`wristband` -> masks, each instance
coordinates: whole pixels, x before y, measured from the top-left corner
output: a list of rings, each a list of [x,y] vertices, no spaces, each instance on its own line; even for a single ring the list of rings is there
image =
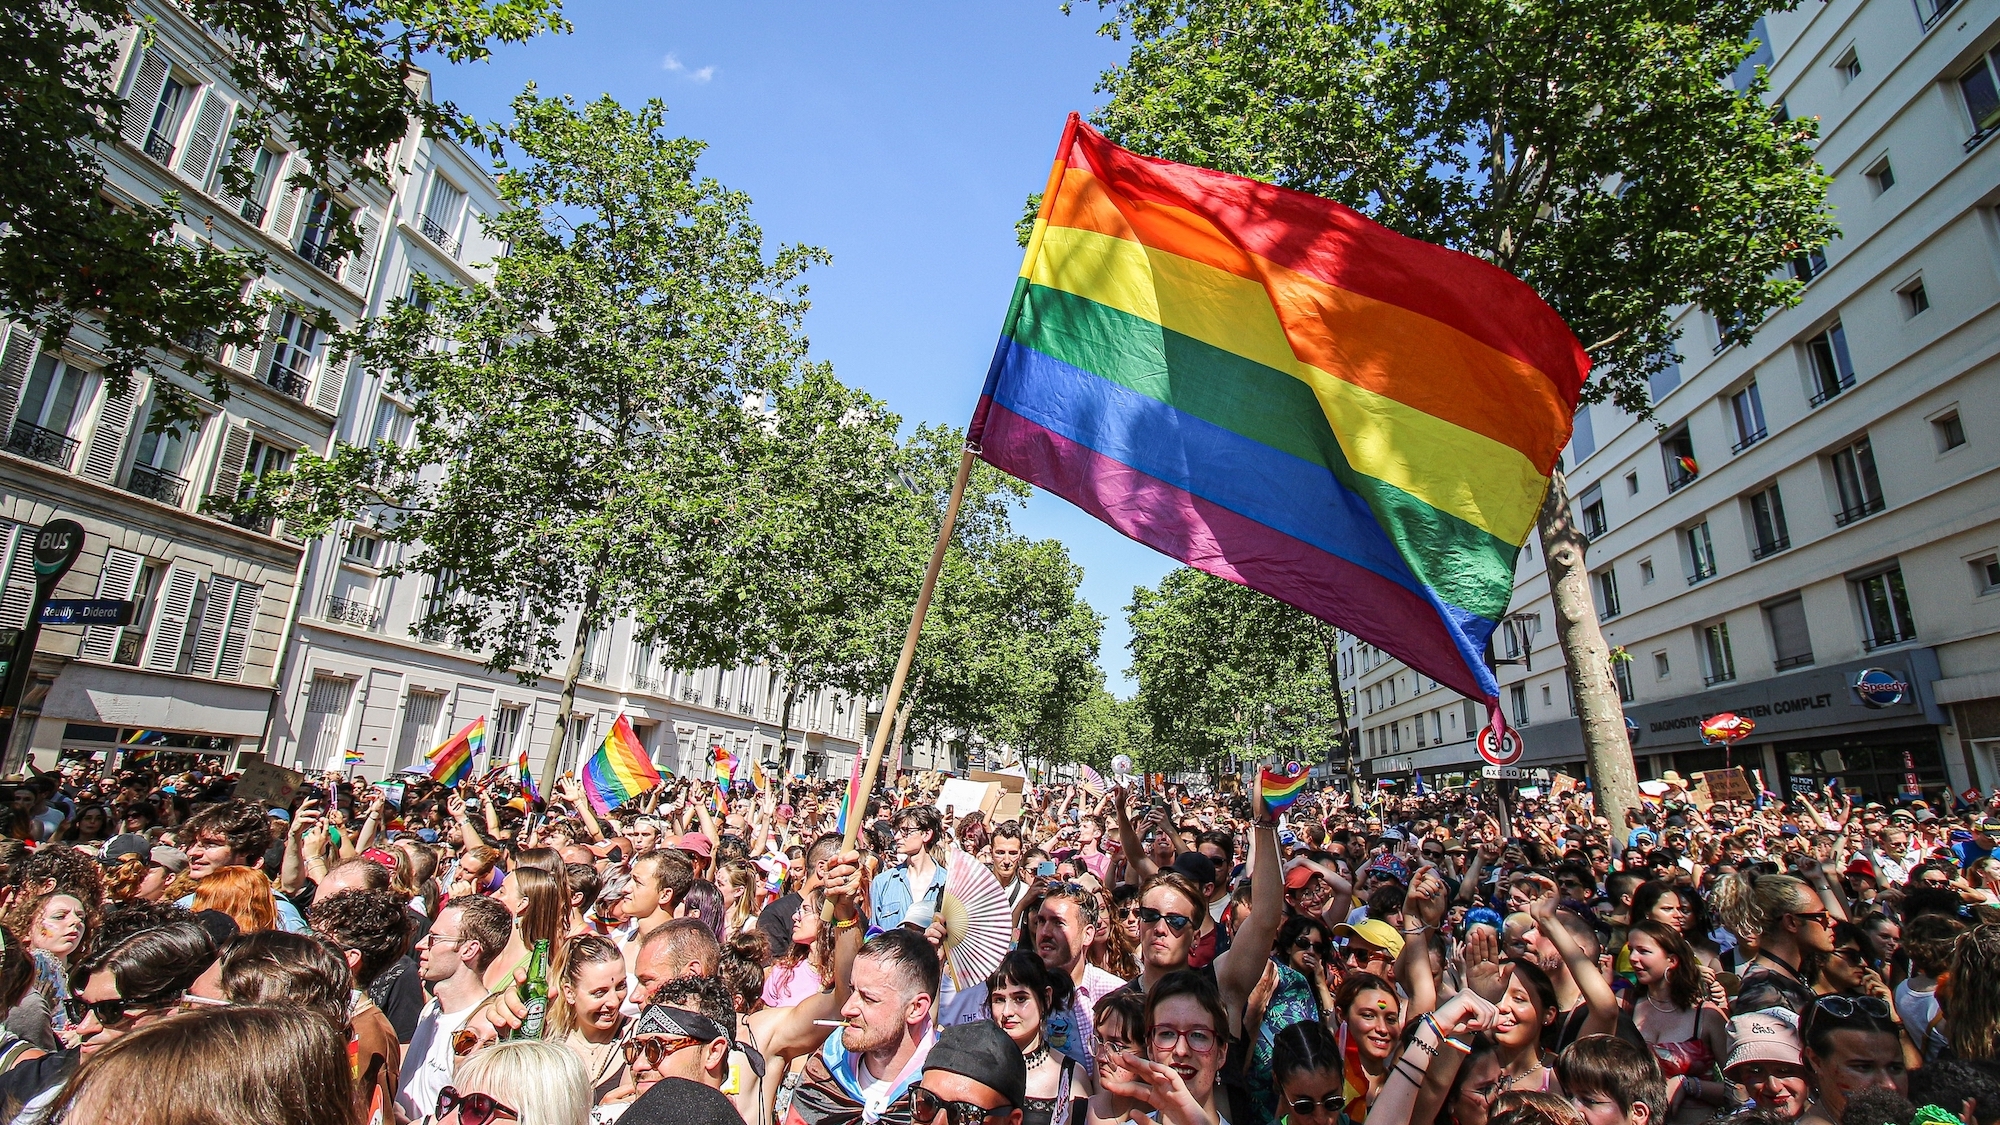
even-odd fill
[[[833,928],[837,930],[851,928],[859,924],[860,918],[858,914],[843,920],[835,920]]]

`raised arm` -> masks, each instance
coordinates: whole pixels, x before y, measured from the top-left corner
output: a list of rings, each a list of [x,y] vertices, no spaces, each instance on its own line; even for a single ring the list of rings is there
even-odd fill
[[[1558,951],[1585,1000],[1589,1013],[1581,1035],[1610,1034],[1616,1030],[1619,1006],[1614,994],[1598,967],[1596,959],[1588,954],[1562,924],[1558,916],[1559,895],[1556,884],[1537,875],[1535,882],[1540,894],[1528,904],[1528,911],[1535,921],[1539,931]]]
[[[824,888],[826,901],[831,905],[835,931],[833,989],[810,996],[790,1008],[777,1009],[778,1014],[763,1039],[765,1053],[783,1057],[795,1057],[816,1048],[832,1029],[815,1021],[837,1020],[849,994],[853,963],[861,947],[865,923],[860,853],[849,851],[836,856],[828,867]]]
[[[1133,824],[1127,807],[1128,793],[1124,786],[1113,788],[1113,809],[1120,838],[1121,848],[1128,868],[1126,882],[1141,886],[1158,872],[1157,867],[1146,854],[1139,834]]]
[[[606,837],[584,792],[580,783],[574,778],[565,777],[557,780],[556,785],[557,793],[577,809],[589,835],[594,842],[602,842]]]
[[[1220,998],[1232,1022],[1231,1035],[1237,1034],[1248,997],[1261,978],[1283,918],[1283,877],[1278,858],[1276,826],[1274,818],[1253,825],[1251,847],[1252,879],[1251,914],[1238,931],[1229,949],[1213,962]]]
[[[1426,867],[1412,881],[1404,903],[1403,948],[1398,957],[1396,969],[1398,983],[1402,984],[1410,999],[1402,1017],[1405,1023],[1418,1019],[1437,1007],[1437,990],[1429,959],[1429,937],[1441,923],[1445,908],[1445,884],[1433,869]]]

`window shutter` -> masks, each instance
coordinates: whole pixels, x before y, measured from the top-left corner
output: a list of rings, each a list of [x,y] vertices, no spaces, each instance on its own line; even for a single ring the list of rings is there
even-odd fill
[[[194,633],[194,644],[189,671],[192,675],[211,677],[217,674],[217,662],[221,651],[227,619],[237,585],[236,581],[219,575],[212,575],[207,584],[206,597],[202,599],[198,623]]]
[[[25,627],[34,602],[36,591],[36,579],[32,569],[32,543],[36,529],[17,523],[0,523],[0,627],[15,628]]]
[[[95,597],[102,599],[128,600],[133,597],[144,561],[142,555],[116,548],[111,548],[107,551]],[[83,659],[109,663],[114,657],[122,628],[93,626],[85,628],[80,651]]]
[[[338,415],[344,387],[347,364],[335,364],[328,356],[326,361],[319,364],[319,375],[314,379],[312,405],[321,412],[330,415]]]
[[[38,349],[38,339],[28,326],[19,324],[8,325],[7,338],[4,353],[0,353],[0,442],[4,442],[11,432],[20,397]]]
[[[272,216],[268,231],[272,236],[296,249],[291,240],[302,194],[301,188],[287,182],[286,177],[290,175],[297,161],[288,156],[279,162],[273,173],[276,190],[280,193],[279,200]]]
[[[113,396],[108,387],[83,459],[82,470],[85,475],[107,483],[115,482],[140,391],[138,376],[128,377],[128,386],[123,394]]]
[[[261,346],[237,345],[233,347],[230,365],[239,372],[251,374],[260,369],[265,361],[266,354],[276,346],[271,336],[277,322],[278,312],[274,307],[267,315]],[[252,293],[252,300],[256,299],[261,293]]]
[[[263,378],[268,375],[279,341],[278,332],[283,320],[283,311],[278,308],[273,308],[269,315],[262,345],[257,354],[250,372],[254,377]]]
[[[1765,611],[1772,636],[1775,659],[1783,668],[1799,663],[1810,662],[1812,655],[1809,628],[1801,597],[1794,597],[1767,606]]]
[[[241,678],[249,636],[254,627],[261,596],[261,586],[237,581],[226,620],[220,656],[215,674],[218,679],[235,681]]]
[[[189,617],[192,611],[199,580],[194,571],[171,566],[161,586],[144,663],[149,671],[173,673],[178,670]]]
[[[147,49],[142,52],[136,67],[132,84],[127,94],[127,103],[120,130],[122,138],[135,147],[143,150],[168,72],[166,59],[155,51]]]
[[[251,439],[247,426],[226,424],[209,496],[225,501],[234,500],[241,492],[243,474]]]
[[[224,133],[231,106],[227,99],[212,87],[206,90],[189,136],[183,148],[177,170],[182,178],[198,189],[205,189],[219,142]]]
[[[360,239],[360,249],[347,261],[343,274],[343,281],[355,290],[365,293],[374,263],[381,222],[373,211],[363,208],[357,217]]]

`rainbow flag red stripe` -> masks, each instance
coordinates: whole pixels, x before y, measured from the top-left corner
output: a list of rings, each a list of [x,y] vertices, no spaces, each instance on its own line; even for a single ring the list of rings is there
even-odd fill
[[[1131,537],[1209,573],[1258,589],[1350,631],[1463,694],[1495,700],[1498,688],[1481,655],[1512,594],[1515,556],[1535,522],[1590,364],[1567,325],[1526,285],[1478,258],[1397,235],[1336,202],[1242,178],[1138,156],[1070,117],[968,440],[986,462],[1062,496]]]
[[[1260,780],[1259,789],[1265,805],[1271,812],[1281,810],[1294,803],[1303,792],[1309,776],[1303,771],[1295,776],[1260,768]]]
[[[473,757],[483,751],[486,721],[483,715],[469,723],[456,734],[432,750],[427,756],[430,762],[430,776],[444,787],[454,787],[465,779],[471,772]]]
[[[605,813],[661,784],[661,775],[647,756],[627,717],[621,713],[616,720],[599,748],[588,761],[582,775],[582,783],[587,798],[597,813]]]

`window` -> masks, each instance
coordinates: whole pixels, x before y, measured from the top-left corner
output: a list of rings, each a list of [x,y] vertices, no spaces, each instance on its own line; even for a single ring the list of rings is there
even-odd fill
[[[1669,679],[1671,674],[1669,658],[1667,653],[1663,651],[1655,651],[1653,655],[1656,674],[1656,678],[1662,680]]]
[[[1390,724],[1389,729],[1391,737],[1391,752],[1400,752],[1400,747],[1401,740],[1400,736],[1401,728],[1400,722]]]
[[[424,639],[440,642],[446,640],[440,616],[453,605],[460,580],[455,570],[447,568],[432,573],[418,616],[418,632]]]
[[[412,422],[411,415],[391,399],[384,397],[379,399],[371,429],[370,443],[388,443],[399,447],[407,444],[411,434]]]
[[[1571,443],[1571,451],[1575,459],[1579,464],[1593,453],[1596,447],[1590,411],[1587,405],[1580,405],[1575,413]]]
[[[343,556],[346,560],[370,566],[377,565],[380,553],[381,539],[377,536],[364,530],[357,528],[350,531],[346,541]]]
[[[1836,525],[1843,526],[1883,510],[1885,504],[1869,437],[1863,437],[1852,445],[1836,452],[1831,459],[1840,506],[1835,515]]]
[[[94,393],[92,374],[52,355],[41,356],[22,391],[7,447],[10,451],[64,469],[70,469],[78,445],[71,435]]]
[[[1996,81],[1996,71],[2000,71],[2000,47],[1976,60],[1960,77],[1957,81],[1974,131],[1964,146],[1969,151],[2000,126],[2000,81]],[[1948,1],[1941,7],[1949,7]]]
[[[1807,621],[1801,597],[1795,595],[1763,606],[1766,623],[1772,639],[1775,669],[1779,671],[1814,664],[1814,658]]]
[[[1922,279],[1918,278],[1898,290],[1904,314],[1909,319],[1921,314],[1930,308],[1930,302]]]
[[[2000,555],[1989,555],[1971,562],[1976,588],[1980,596],[2000,592]]]
[[[1626,473],[1625,480],[1628,496],[1636,496],[1639,492],[1639,477],[1636,471]]]
[[[1959,413],[1954,410],[1931,420],[1933,432],[1940,454],[1965,445],[1967,440]]]
[[[1608,533],[1609,527],[1601,492],[1598,487],[1592,486],[1580,499],[1583,530],[1589,539],[1597,539]]]
[[[1656,577],[1654,565],[1651,558],[1639,560],[1639,567],[1642,579],[1642,586],[1652,584]]]
[[[1842,324],[1838,320],[1829,327],[1804,343],[1810,374],[1810,401],[1812,406],[1819,406],[1854,385],[1854,374]]]
[[[1613,660],[1614,679],[1617,685],[1621,702],[1629,703],[1634,701],[1636,695],[1631,672],[1631,664],[1629,660]]]
[[[1529,725],[1529,718],[1527,694],[1525,685],[1516,685],[1510,687],[1510,702],[1516,726],[1523,727]]]
[[[1768,435],[1757,382],[1753,381],[1730,396],[1730,409],[1738,440],[1732,447],[1732,453],[1739,453]]]
[[[1703,651],[1705,662],[1704,685],[1709,686],[1735,680],[1736,676],[1727,622],[1716,622],[1703,628]]]
[[[1669,492],[1676,491],[1696,479],[1699,473],[1699,467],[1694,455],[1694,450],[1686,424],[1662,437],[1660,444]]]
[[[1713,353],[1719,355],[1730,347],[1736,342],[1735,338],[1746,326],[1747,316],[1739,310],[1726,313],[1711,314],[1717,341],[1713,348]]]
[[[1885,155],[1868,168],[1865,174],[1874,193],[1878,196],[1893,187],[1896,181],[1892,166]]]
[[[280,314],[269,367],[265,380],[269,385],[290,397],[303,401],[311,382],[318,331],[314,324],[296,312],[288,310]]]
[[[1594,576],[1600,619],[1608,619],[1616,617],[1621,613],[1615,570],[1608,567]]]
[[[1922,26],[1927,30],[1933,26],[1941,16],[1955,6],[1957,0],[1914,0]]]
[[[1864,647],[1869,650],[1914,639],[1916,632],[1900,567],[1896,566],[1858,580],[1854,583],[1862,609],[1864,629]]]
[[[1542,703],[1545,708],[1552,706],[1552,688],[1545,683],[1541,688]]]
[[[334,232],[347,223],[351,210],[340,204],[324,191],[315,191],[306,213],[306,222],[300,236],[297,249],[299,256],[326,272],[332,273],[338,264],[338,258],[331,244]]]
[[[143,147],[147,155],[163,164],[171,163],[184,113],[190,101],[191,87],[170,72],[164,80]]]
[[[260,145],[248,162],[248,188],[239,207],[240,217],[254,225],[261,227],[265,218],[276,173],[283,160],[283,154]]]
[[[1443,744],[1442,725],[1442,712],[1433,710],[1430,715],[1432,725],[1433,743],[1438,744]]]
[[[524,707],[518,706],[502,706],[496,713],[492,727],[492,736],[489,742],[489,761],[496,763],[513,761],[515,757],[515,745],[521,733]]]
[[[1751,495],[1748,499],[1753,534],[1752,557],[1758,559],[1788,549],[1790,545],[1779,486],[1774,485]]]
[[[460,251],[459,232],[467,197],[466,193],[441,175],[434,175],[421,221],[421,227],[425,236],[455,258]]]
[[[1694,585],[1713,577],[1718,573],[1708,523],[1704,521],[1684,530],[1683,538],[1687,548],[1689,565],[1688,584]]]
[[[1826,271],[1828,264],[1823,250],[1802,251],[1792,257],[1789,264],[1791,274],[1794,279],[1803,283],[1809,282]]]
[[[1650,374],[1648,380],[1652,399],[1656,404],[1680,384],[1680,370],[1677,363],[1669,361],[1663,368]]]
[[[1861,76],[1862,70],[1854,47],[1851,46],[1832,64],[1843,88]]]

